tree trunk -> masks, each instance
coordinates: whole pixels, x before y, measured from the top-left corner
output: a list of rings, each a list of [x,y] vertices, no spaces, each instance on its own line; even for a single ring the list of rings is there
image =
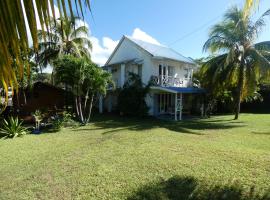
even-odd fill
[[[237,120],[239,117],[240,110],[241,104],[241,99],[243,86],[244,80],[244,61],[242,58],[241,62],[240,67],[239,77],[237,89],[236,105],[235,108],[235,116],[234,120]]]
[[[68,94],[67,89],[67,85],[65,82],[65,92],[64,96],[65,100],[64,98],[65,106],[65,110],[68,111],[68,104],[67,106],[68,102],[67,103],[68,99]]]
[[[82,105],[81,96],[79,96],[79,109],[80,119],[83,124],[85,123],[82,109]]]
[[[91,97],[90,102],[88,116],[86,124],[87,123],[90,121],[92,109],[93,104],[94,94],[91,94]]]
[[[75,99],[75,104],[77,117],[80,117],[78,103],[78,96],[76,96]]]
[[[88,100],[89,90],[88,88],[86,95],[85,96],[84,109],[86,109],[87,104]]]
[[[26,95],[24,90],[23,92],[24,104],[25,106],[27,104],[27,100]]]

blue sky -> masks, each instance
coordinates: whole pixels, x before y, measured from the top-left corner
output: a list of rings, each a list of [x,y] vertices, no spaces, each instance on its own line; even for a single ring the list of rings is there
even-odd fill
[[[92,38],[94,42],[94,56],[101,65],[123,34],[133,36],[135,30],[137,38],[155,39],[162,44],[169,46],[185,56],[198,58],[203,56],[202,47],[207,38],[210,27],[221,20],[225,10],[233,5],[243,6],[244,0],[188,0],[184,1],[178,0],[117,0],[92,0],[92,9],[93,19],[89,13],[85,19],[90,26]],[[261,14],[270,7],[270,0],[262,0],[257,15]],[[259,40],[270,40],[270,26],[267,27]],[[270,18],[268,24],[270,25]]]

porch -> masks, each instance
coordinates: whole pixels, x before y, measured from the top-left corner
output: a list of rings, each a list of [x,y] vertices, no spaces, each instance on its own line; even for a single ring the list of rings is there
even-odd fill
[[[204,89],[198,88],[192,88],[170,87],[162,87],[159,86],[155,87],[151,87],[154,102],[153,103],[154,116],[164,119],[172,119],[176,121],[184,119],[182,117],[189,118],[195,115],[199,116],[203,116],[204,110],[204,93],[205,93]]]

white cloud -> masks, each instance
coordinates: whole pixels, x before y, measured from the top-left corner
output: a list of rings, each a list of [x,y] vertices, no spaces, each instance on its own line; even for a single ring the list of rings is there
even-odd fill
[[[133,31],[132,35],[130,36],[133,37],[135,39],[136,39],[144,41],[155,44],[160,45],[161,45],[157,40],[145,32],[140,29],[141,28],[135,28]]]
[[[104,65],[111,54],[117,45],[119,41],[115,41],[108,37],[103,37],[102,39],[102,43],[100,42],[98,38],[92,36],[90,39],[92,43],[93,48],[91,54],[92,61],[102,66],[103,65]]]
[[[112,39],[108,37],[104,37],[102,38],[102,42],[97,38],[93,36],[90,37],[91,43],[92,41],[93,48],[91,53],[92,61],[102,66],[103,65],[104,65],[113,51],[117,45],[119,41],[115,41]],[[155,44],[160,45],[161,45],[156,39],[149,35],[145,32],[138,28],[135,28],[133,31],[131,36],[132,38],[144,41]]]

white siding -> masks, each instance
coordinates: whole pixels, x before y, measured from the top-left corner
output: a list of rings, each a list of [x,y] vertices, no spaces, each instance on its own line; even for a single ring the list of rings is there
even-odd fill
[[[117,48],[107,65],[109,65],[112,71],[112,76],[114,81],[116,82],[117,86],[120,86],[121,75],[120,71],[120,64],[126,61],[134,59],[142,61],[141,68],[141,75],[143,83],[147,84],[152,76],[159,76],[159,65],[173,66],[173,77],[180,78],[184,79],[187,72],[185,69],[195,70],[197,66],[190,64],[184,63],[179,61],[175,61],[167,59],[157,59],[152,57],[152,55],[125,37],[119,47]],[[150,93],[146,98],[146,102],[149,107],[149,115],[154,115],[154,93]],[[130,64],[125,64],[125,81],[127,77],[128,72],[139,73],[138,65]],[[116,99],[113,99],[113,106],[116,106]]]

